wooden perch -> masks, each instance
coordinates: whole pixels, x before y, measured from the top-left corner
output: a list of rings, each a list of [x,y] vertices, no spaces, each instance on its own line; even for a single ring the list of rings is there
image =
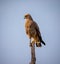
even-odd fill
[[[35,53],[35,44],[33,44],[31,48],[31,62],[28,64],[36,64],[36,60]]]

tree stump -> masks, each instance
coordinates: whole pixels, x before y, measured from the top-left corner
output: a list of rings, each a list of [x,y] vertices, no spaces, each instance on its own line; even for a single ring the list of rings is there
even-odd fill
[[[28,64],[36,64],[36,60],[35,53],[35,45],[34,42],[31,48],[31,62]]]

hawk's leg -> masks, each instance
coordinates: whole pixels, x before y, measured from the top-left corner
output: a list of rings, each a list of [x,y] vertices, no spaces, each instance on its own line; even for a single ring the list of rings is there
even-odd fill
[[[34,39],[32,38],[30,38],[30,47],[32,47],[35,43]]]
[[[30,47],[32,47],[35,43],[33,40],[30,44]]]
[[[30,47],[32,47],[31,37],[30,40]]]

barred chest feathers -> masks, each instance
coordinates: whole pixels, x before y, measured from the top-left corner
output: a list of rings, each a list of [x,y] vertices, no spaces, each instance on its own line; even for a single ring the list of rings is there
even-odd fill
[[[34,37],[36,34],[36,30],[35,30],[33,26],[32,28],[32,21],[26,21],[25,27],[26,31],[26,34],[30,36],[28,37]],[[33,34],[34,34],[34,35],[33,36]]]

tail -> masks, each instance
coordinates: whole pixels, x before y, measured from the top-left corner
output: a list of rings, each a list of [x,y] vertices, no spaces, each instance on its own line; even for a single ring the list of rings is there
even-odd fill
[[[42,39],[42,42],[41,40],[42,44],[46,45],[44,41]]]
[[[38,36],[41,43],[40,42],[40,47],[42,42],[42,44],[46,45],[44,41],[42,39],[41,35],[38,34],[40,33],[39,30],[36,29],[37,33]]]
[[[42,43],[42,44],[46,45],[44,41],[43,41],[41,36],[39,36],[39,38]]]

